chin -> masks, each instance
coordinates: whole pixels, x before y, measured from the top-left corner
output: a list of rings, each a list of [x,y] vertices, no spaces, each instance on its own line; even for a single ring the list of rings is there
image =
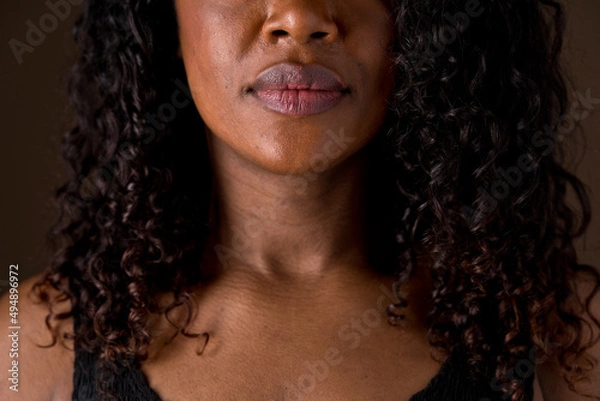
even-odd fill
[[[304,130],[296,133],[292,130],[265,138],[264,136],[251,147],[247,155],[256,164],[272,172],[280,174],[305,175],[312,175],[322,173],[332,169],[366,146],[372,136],[361,137],[353,133],[348,133],[345,127],[339,125],[337,129]]]

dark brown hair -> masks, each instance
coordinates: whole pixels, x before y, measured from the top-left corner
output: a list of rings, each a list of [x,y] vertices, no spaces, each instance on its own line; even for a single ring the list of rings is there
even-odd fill
[[[585,339],[586,330],[598,332],[600,324],[590,311],[590,302],[600,286],[600,277],[595,268],[578,263],[572,240],[583,234],[591,218],[587,193],[581,182],[562,167],[562,152],[557,138],[570,111],[566,77],[559,59],[565,22],[561,4],[550,0],[395,0],[389,2],[396,28],[393,55],[399,71],[386,120],[374,143],[385,165],[380,184],[394,186],[389,219],[394,222],[396,291],[416,267],[417,258],[425,254],[432,260],[433,307],[429,315],[429,340],[435,349],[446,351],[460,348],[474,371],[495,379],[491,385],[518,401],[524,396],[523,379],[510,373],[519,361],[528,359],[533,346],[540,353],[555,354],[571,387],[591,370],[596,361],[588,357],[589,367],[575,364],[598,338]],[[81,55],[71,71],[68,92],[77,120],[62,142],[62,153],[69,166],[70,178],[56,193],[60,215],[50,234],[56,256],[36,288],[51,310],[46,322],[75,315],[81,320],[74,337],[77,345],[98,355],[106,367],[119,358],[146,358],[151,337],[147,323],[151,313],[165,313],[183,304],[189,312],[185,320],[172,323],[184,333],[194,309],[189,289],[203,280],[201,264],[208,233],[211,174],[203,132],[203,123],[191,100],[174,102],[174,94],[186,94],[187,83],[181,60],[177,56],[177,23],[172,2],[145,0],[88,0],[73,32]],[[585,278],[594,290],[584,300],[577,294],[576,279]],[[51,307],[62,298],[72,303],[72,313],[56,315]],[[156,301],[161,293],[174,293],[173,303],[165,309]],[[387,308],[391,318],[398,317],[407,301],[398,295],[402,302]],[[567,191],[575,193],[576,207],[567,206]],[[59,297],[49,296],[48,285],[59,291]]]

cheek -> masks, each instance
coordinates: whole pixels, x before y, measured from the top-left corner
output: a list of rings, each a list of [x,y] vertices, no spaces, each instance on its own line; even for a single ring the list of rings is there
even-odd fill
[[[234,91],[234,85],[231,74],[228,74],[230,67],[225,59],[218,57],[219,54],[209,53],[210,48],[204,47],[201,49],[197,49],[194,57],[187,59],[185,63],[187,77],[194,102],[198,111],[206,126],[215,132],[226,132],[231,131],[231,124],[236,121],[230,118],[234,113],[230,92]]]
[[[229,102],[226,96],[236,90],[235,75],[235,50],[232,46],[233,40],[223,40],[223,38],[232,38],[233,29],[227,21],[221,21],[218,16],[205,14],[200,10],[190,8],[190,10],[182,10],[182,14],[188,12],[180,17],[180,23],[179,34],[182,56],[190,89],[199,112],[208,125],[211,116],[218,114],[227,114]]]
[[[360,53],[357,57],[365,62],[366,68],[370,69],[365,76],[373,77],[375,79],[371,82],[371,86],[379,93],[380,98],[383,91],[390,87],[389,83],[394,79],[395,67],[393,60],[393,55],[391,51],[393,36],[392,27],[387,31],[383,31],[374,29],[363,36],[362,41],[368,40],[368,42],[374,44],[371,46],[361,46],[357,44]],[[374,98],[378,97],[376,94]]]

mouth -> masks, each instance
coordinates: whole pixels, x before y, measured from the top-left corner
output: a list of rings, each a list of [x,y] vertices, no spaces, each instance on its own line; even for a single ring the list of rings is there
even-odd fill
[[[276,65],[262,72],[254,83],[245,91],[256,98],[268,109],[284,115],[302,117],[322,113],[338,105],[350,91],[342,82],[340,78],[332,71],[320,65],[297,65],[285,63]]]

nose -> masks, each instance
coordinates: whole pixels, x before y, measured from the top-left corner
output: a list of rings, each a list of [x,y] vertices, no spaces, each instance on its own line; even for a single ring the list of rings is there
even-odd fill
[[[290,38],[299,44],[306,44],[314,41],[318,41],[329,44],[335,42],[338,38],[340,33],[337,25],[328,6],[329,2],[321,0],[314,1],[302,0],[289,0],[285,1],[272,1],[268,18],[263,25],[262,32],[263,37],[266,42],[275,44],[282,39]]]

